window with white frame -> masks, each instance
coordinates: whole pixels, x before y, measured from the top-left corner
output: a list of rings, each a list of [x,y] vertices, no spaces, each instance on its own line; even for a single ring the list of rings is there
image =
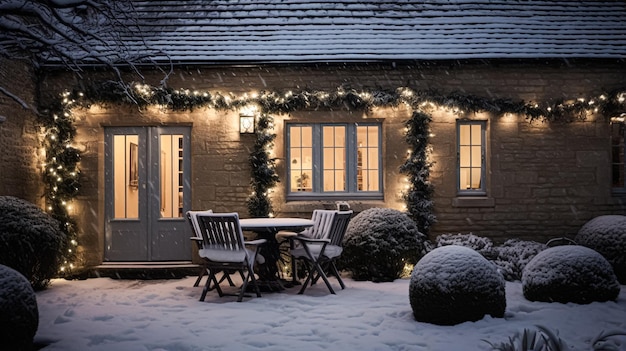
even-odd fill
[[[625,151],[626,147],[625,140],[625,131],[624,116],[619,117],[615,117],[611,119],[610,129],[611,133],[611,167],[612,187],[614,192],[622,192],[626,193],[625,173],[626,169],[625,160]]]
[[[287,124],[287,146],[288,198],[327,197],[382,198],[381,124],[377,123],[344,123],[340,124],[326,123],[305,124],[297,123]]]
[[[486,171],[485,158],[486,147],[485,140],[486,121],[475,121],[459,120],[457,123],[457,180],[458,178],[457,189],[459,195],[486,195],[485,178]]]

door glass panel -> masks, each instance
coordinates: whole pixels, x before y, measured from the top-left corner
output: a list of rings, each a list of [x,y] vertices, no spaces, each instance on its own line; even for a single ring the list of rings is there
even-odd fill
[[[138,135],[115,135],[113,139],[113,177],[114,199],[114,219],[137,219],[139,216],[139,187],[139,147]]]
[[[183,172],[183,135],[165,134],[160,134],[160,182],[161,186],[160,193],[160,208],[161,218],[181,218],[183,215],[183,181],[184,177]]]

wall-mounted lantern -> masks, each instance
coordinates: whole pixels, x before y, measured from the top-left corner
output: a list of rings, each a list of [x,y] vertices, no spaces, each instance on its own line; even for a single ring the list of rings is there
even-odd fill
[[[240,134],[253,134],[255,131],[255,119],[254,115],[250,114],[240,114],[239,119],[240,117]]]

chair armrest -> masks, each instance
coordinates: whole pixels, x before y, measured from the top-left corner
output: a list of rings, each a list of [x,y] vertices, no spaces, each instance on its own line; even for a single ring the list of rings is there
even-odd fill
[[[191,241],[196,243],[196,245],[199,250],[203,249],[204,243],[202,238],[194,237],[190,237],[190,239]]]
[[[283,230],[276,232],[275,238],[276,237],[285,237],[285,238],[298,235],[298,233],[293,231]]]
[[[304,236],[297,235],[299,236],[295,236],[288,238],[291,240],[297,240],[302,242],[313,243],[329,243],[331,242],[330,239],[325,238],[319,239],[311,238]]]
[[[259,245],[267,242],[267,240],[265,239],[255,239],[257,240],[249,241],[245,241],[244,244],[247,245]]]

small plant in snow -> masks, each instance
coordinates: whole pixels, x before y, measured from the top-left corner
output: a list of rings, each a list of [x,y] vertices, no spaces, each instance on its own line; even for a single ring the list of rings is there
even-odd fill
[[[617,339],[626,339],[626,332],[622,331],[615,331],[605,332],[603,331],[597,336],[592,340],[591,344],[594,351],[621,351],[620,345],[623,343]]]
[[[436,239],[436,247],[440,247],[448,245],[456,245],[461,246],[468,247],[476,251],[488,259],[492,256],[494,247],[493,243],[489,238],[483,237],[478,236],[471,233],[467,234],[460,234],[445,234],[439,235]]]
[[[547,328],[542,326],[536,326],[537,330],[524,329],[522,333],[517,333],[506,342],[494,344],[486,340],[483,340],[491,346],[492,350],[505,351],[559,351],[566,350],[566,345],[558,336],[558,335]]]
[[[548,245],[532,241],[525,241],[517,239],[510,239],[500,246],[494,247],[494,257],[493,262],[497,265],[500,272],[507,281],[517,281],[521,280],[523,269],[538,253],[546,249]]]

